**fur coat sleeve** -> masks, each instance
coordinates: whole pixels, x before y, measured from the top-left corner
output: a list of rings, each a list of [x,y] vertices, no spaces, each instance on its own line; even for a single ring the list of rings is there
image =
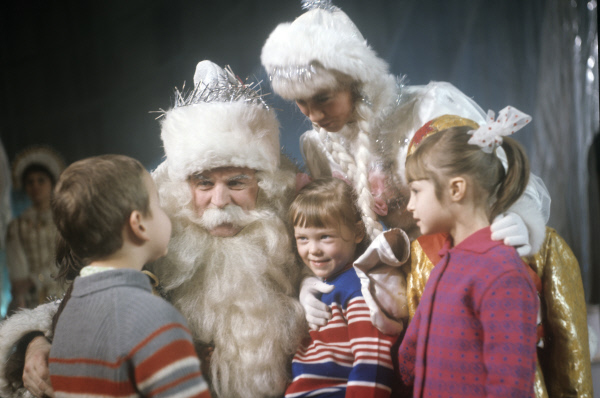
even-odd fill
[[[7,398],[12,397],[30,396],[23,386],[22,377],[22,371],[24,363],[25,352],[27,345],[22,340],[30,336],[32,332],[40,332],[50,338],[52,319],[58,308],[59,301],[56,301],[41,305],[33,309],[25,309],[18,312],[11,316],[0,324],[0,396]]]

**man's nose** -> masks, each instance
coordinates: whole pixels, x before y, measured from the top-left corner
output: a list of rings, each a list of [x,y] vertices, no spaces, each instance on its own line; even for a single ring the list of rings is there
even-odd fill
[[[224,185],[216,184],[212,191],[211,204],[218,208],[222,208],[231,203],[231,196],[228,187]]]

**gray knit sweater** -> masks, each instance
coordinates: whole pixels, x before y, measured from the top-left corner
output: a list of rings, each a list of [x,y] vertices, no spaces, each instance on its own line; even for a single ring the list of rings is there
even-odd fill
[[[161,298],[152,295],[148,277],[139,271],[128,269],[106,271],[75,279],[72,295],[59,318],[49,359],[51,378],[56,397],[89,394],[98,394],[108,397],[112,396],[209,397],[207,386],[200,372],[199,364],[185,319],[175,308]]]

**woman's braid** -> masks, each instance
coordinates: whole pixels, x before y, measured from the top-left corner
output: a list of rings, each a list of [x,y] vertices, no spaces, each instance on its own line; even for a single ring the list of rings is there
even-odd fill
[[[319,128],[319,137],[328,152],[353,184],[357,194],[358,200],[357,204],[361,210],[363,221],[370,239],[374,239],[378,234],[382,232],[382,227],[377,220],[377,216],[373,210],[374,200],[370,190],[370,185],[368,180],[368,176],[370,157],[370,144],[368,135],[361,130],[356,139],[358,144],[356,156],[352,157],[341,142],[338,134],[328,133],[324,128]],[[367,125],[367,122],[361,122],[358,126]]]
[[[372,240],[381,233],[383,228],[377,220],[377,216],[374,210],[374,199],[371,191],[371,187],[368,179],[369,175],[369,170],[372,159],[371,144],[369,133],[369,125],[368,120],[372,119],[364,116],[373,116],[370,108],[364,103],[359,101],[357,105],[357,112],[359,116],[358,123],[359,130],[356,139],[356,147],[355,162],[357,171],[354,180],[354,185],[358,198],[358,204],[363,215],[363,219],[368,235]]]

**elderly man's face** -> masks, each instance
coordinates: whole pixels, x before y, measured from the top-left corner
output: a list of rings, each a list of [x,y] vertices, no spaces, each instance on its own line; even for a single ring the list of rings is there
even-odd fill
[[[234,205],[239,207],[245,211],[252,210],[256,207],[256,203],[258,192],[258,182],[254,170],[248,168],[236,167],[224,167],[214,169],[190,176],[188,180],[192,191],[194,208],[198,216],[202,216],[207,209],[222,209],[229,205]],[[233,236],[240,231],[242,227],[229,223],[224,223],[212,228],[209,231],[211,235],[224,237]]]

